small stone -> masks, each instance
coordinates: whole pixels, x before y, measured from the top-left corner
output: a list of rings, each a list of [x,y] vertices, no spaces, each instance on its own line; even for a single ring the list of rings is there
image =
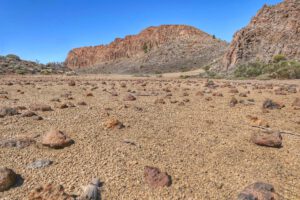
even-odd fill
[[[75,86],[76,84],[74,80],[72,80],[68,82],[68,85],[71,86]]]
[[[1,167],[0,170],[0,192],[2,192],[9,189],[11,187],[16,183],[17,179],[17,175],[14,171],[10,169],[5,167]]]
[[[34,120],[40,121],[38,120],[42,120],[44,119],[40,116],[36,116],[38,115],[34,116],[31,118]]]
[[[231,88],[229,91],[229,93],[237,93],[235,94],[239,93],[238,89],[234,88]]]
[[[154,188],[159,187],[170,186],[171,184],[171,178],[167,173],[163,172],[161,172],[158,168],[154,167],[152,167],[146,166],[144,169],[144,177],[145,181],[149,186]]]
[[[23,113],[22,112],[21,117],[31,117],[36,115],[37,114],[31,111],[27,111]]]
[[[1,107],[3,108],[0,108],[0,117],[11,116],[18,115],[19,113],[16,108],[5,107]]]
[[[17,139],[12,139],[4,140],[0,141],[0,147],[5,148],[13,148],[11,147],[20,148],[18,149],[24,148],[36,143],[36,141],[30,138],[15,138]]]
[[[127,94],[123,99],[125,101],[135,101],[136,99],[136,97],[131,94]]]
[[[87,93],[86,96],[89,97],[93,97],[94,96],[93,93]]]
[[[116,128],[120,129],[125,127],[120,121],[115,118],[113,118],[109,119],[107,122],[106,120],[105,127],[108,129],[112,129],[116,127]]]
[[[277,103],[269,99],[268,99],[264,101],[263,105],[263,109],[280,109],[284,107],[284,105]]]
[[[77,199],[73,196],[66,193],[63,186],[61,185],[60,185],[46,184],[48,185],[40,186],[30,192],[27,199],[30,200],[74,200]]]
[[[194,95],[199,96],[204,96],[203,92],[199,91]]]
[[[27,164],[27,168],[31,169],[35,169],[42,168],[46,167],[52,164],[53,162],[53,161],[45,159],[46,160],[37,160],[33,162],[28,165]]]
[[[165,103],[164,99],[157,99],[153,102],[156,104],[165,104],[166,102]]]
[[[276,199],[274,187],[270,184],[265,183],[261,182],[257,182],[248,186],[238,195],[237,200],[274,200]]]
[[[208,101],[212,101],[212,97],[205,97],[205,100]]]
[[[272,147],[276,148],[280,148],[282,145],[282,137],[280,133],[278,132],[261,132],[257,133],[253,133],[251,138],[252,142],[260,146]]]
[[[242,92],[238,95],[241,97],[247,97],[247,94]]]
[[[296,107],[300,107],[300,98],[297,98],[293,101],[292,106]]]
[[[229,104],[230,107],[234,107],[238,102],[238,100],[234,97],[232,97]]]
[[[100,180],[96,178],[94,178],[91,182],[91,183],[86,186],[83,187],[83,192],[80,196],[78,200],[99,200],[101,199],[99,187],[100,187]]]
[[[263,119],[259,119],[259,118],[255,116],[247,115],[247,117],[251,122],[252,125],[257,126],[269,127],[269,125],[267,121]]]
[[[83,106],[87,105],[87,103],[83,101],[81,101],[76,104],[79,105]]]
[[[56,130],[52,129],[54,130],[51,130],[43,136],[42,140],[42,144],[45,146],[49,146],[48,147],[57,149],[62,148],[69,146],[75,142],[71,139],[64,133],[62,131]]]
[[[51,106],[46,105],[42,104],[34,104],[30,106],[29,105],[30,110],[35,111],[44,111],[42,112],[47,111],[52,111],[52,110]]]

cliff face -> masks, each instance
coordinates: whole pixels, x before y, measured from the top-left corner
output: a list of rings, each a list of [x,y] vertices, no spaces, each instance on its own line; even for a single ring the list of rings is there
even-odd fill
[[[159,71],[163,72],[170,71],[176,71],[185,68],[185,69],[202,66],[208,64],[214,60],[221,57],[224,53],[228,43],[215,39],[210,35],[190,26],[180,25],[164,25],[157,27],[149,27],[137,35],[127,36],[123,39],[118,38],[108,45],[103,45],[91,47],[76,48],[70,51],[66,60],[66,65],[70,68],[74,69],[83,68],[90,68],[91,71],[96,72],[130,73],[133,72],[152,72]]]
[[[274,6],[269,6],[265,5],[251,21],[249,25],[236,33],[230,46],[224,57],[219,69],[221,71],[225,71],[233,69],[236,65],[258,60],[265,62],[269,62],[273,57],[274,55],[281,54],[285,55],[289,59],[293,59],[300,60],[300,0],[286,0]]]

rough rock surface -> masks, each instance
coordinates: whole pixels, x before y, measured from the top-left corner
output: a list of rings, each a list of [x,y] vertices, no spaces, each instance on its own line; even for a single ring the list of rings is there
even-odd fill
[[[102,72],[106,73],[111,72],[117,73],[150,72],[160,72],[179,71],[183,69],[189,69],[204,66],[214,61],[214,59],[218,59],[224,54],[225,50],[228,46],[226,42],[216,39],[212,36],[193,27],[184,25],[163,25],[158,27],[149,27],[137,35],[131,35],[127,36],[123,39],[118,38],[108,45],[103,45],[91,47],[76,48],[70,51],[66,60],[66,65],[70,68],[74,69],[92,67],[88,72]]]
[[[63,148],[72,144],[73,142],[73,140],[69,138],[66,134],[61,131],[57,130],[51,130],[43,136],[42,140],[42,144],[46,146],[48,146],[52,148]]]
[[[283,54],[289,59],[295,59],[300,60],[300,0],[286,0],[274,6],[270,6],[264,5],[263,7],[251,21],[249,25],[237,32],[236,32],[228,50],[224,56],[222,66],[219,70],[224,71],[233,69],[236,65],[258,60],[268,62],[272,59],[274,55]]]
[[[24,148],[36,143],[35,140],[34,140],[30,138],[16,138],[14,139],[0,140],[0,148],[4,148],[11,147],[20,148],[18,149]]]
[[[17,177],[16,173],[12,170],[5,167],[1,167],[3,168],[0,168],[0,192],[2,192],[8,189],[13,185],[15,184]]]
[[[254,133],[251,138],[252,142],[260,146],[264,146],[271,147],[280,148],[282,145],[282,137],[280,133],[278,132],[261,132],[257,133]]]
[[[275,192],[274,187],[270,184],[265,183],[261,182],[257,182],[255,183],[250,185],[245,188],[238,196],[237,200],[274,200],[275,198]]]
[[[161,172],[158,168],[146,166],[144,170],[144,177],[147,184],[148,184],[152,187],[159,187],[170,186],[171,184],[171,180],[170,176],[166,173]]]
[[[63,186],[60,185],[56,186],[52,184],[46,184],[48,185],[38,187],[32,191],[31,192],[28,197],[28,200],[75,200],[76,198],[70,195],[65,192]]]

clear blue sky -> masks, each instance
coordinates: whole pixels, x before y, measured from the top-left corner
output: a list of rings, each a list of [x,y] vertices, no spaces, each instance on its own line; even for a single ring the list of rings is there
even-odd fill
[[[18,54],[21,58],[31,60],[38,60],[44,63],[52,61],[64,61],[68,51],[75,47],[90,46],[109,43],[117,37],[123,37],[129,34],[136,34],[146,27],[164,24],[185,24],[194,26],[204,31],[215,35],[219,38],[229,41],[232,39],[234,32],[248,24],[249,21],[264,4],[276,4],[282,0],[0,0],[0,55],[5,55],[11,53]]]

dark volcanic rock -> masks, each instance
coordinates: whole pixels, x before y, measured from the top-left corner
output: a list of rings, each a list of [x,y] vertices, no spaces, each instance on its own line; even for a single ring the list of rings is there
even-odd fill
[[[12,170],[5,167],[1,167],[0,170],[0,192],[2,192],[9,189],[12,186],[16,183],[17,178],[17,174]]]

